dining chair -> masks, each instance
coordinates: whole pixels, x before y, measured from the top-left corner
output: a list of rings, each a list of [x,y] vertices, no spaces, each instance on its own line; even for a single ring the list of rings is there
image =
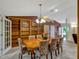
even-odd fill
[[[52,39],[51,42],[49,49],[50,54],[51,58],[52,59],[53,58],[52,53],[55,53],[55,56],[57,56],[57,39]]]
[[[36,38],[39,39],[43,39],[42,35],[36,35]]]
[[[44,42],[40,42],[39,53],[39,59],[41,59],[42,55],[43,56],[47,57],[45,58],[48,59],[48,41],[42,41]]]
[[[30,35],[29,38],[29,40],[35,39],[35,35]]]
[[[23,59],[23,57],[25,54],[23,50],[24,47],[25,49],[25,45],[22,44],[22,39],[20,38],[18,38],[18,42],[19,48],[19,59]]]
[[[63,45],[62,47],[63,43],[63,38],[60,38],[57,45],[58,54],[60,54],[60,49],[61,51],[62,53],[63,51]]]

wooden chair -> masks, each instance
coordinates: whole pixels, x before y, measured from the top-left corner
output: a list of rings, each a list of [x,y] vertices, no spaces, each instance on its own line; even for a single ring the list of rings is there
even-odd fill
[[[19,59],[22,59],[22,41],[19,37],[18,39],[19,49]]]
[[[36,38],[39,39],[43,39],[42,35],[37,35]]]
[[[25,47],[22,43],[22,42],[21,38],[18,38],[19,48],[19,59],[23,59],[23,56],[25,56],[25,53],[23,53],[23,48]],[[31,55],[31,59],[35,59],[35,55],[34,51],[33,51],[30,49],[26,49],[27,52],[29,52],[27,53]]]
[[[30,35],[29,38],[29,40],[35,39],[35,35]]]
[[[44,54],[46,57],[46,59],[48,59],[48,42],[46,41],[42,42],[40,42],[39,53],[40,53],[39,58],[40,59],[41,59],[41,58]]]
[[[19,48],[19,59],[23,59],[23,55],[25,55],[25,53],[23,53],[23,48],[25,48],[25,47],[22,43],[22,39],[20,38],[18,38],[18,42]]]
[[[58,55],[60,52],[60,48],[62,53],[63,51],[63,46],[62,48],[63,42],[63,38],[60,38],[57,45]]]
[[[49,49],[50,54],[51,58],[52,59],[53,57],[52,56],[52,52],[54,52],[57,57],[57,39],[52,39]]]

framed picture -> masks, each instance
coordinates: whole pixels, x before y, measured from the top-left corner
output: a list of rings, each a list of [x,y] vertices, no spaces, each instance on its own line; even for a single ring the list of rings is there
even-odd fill
[[[29,21],[22,21],[21,23],[21,27],[29,27],[30,24]]]
[[[32,22],[32,26],[36,26],[38,25],[34,22]]]

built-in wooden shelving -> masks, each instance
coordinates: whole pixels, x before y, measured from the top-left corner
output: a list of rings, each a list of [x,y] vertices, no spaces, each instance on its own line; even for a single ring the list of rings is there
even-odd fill
[[[36,20],[37,16],[6,16],[6,18],[10,19],[12,22],[12,45],[13,47],[18,46],[18,41],[16,40],[20,37],[22,39],[28,39],[29,34],[30,35],[34,35],[41,34],[43,33],[43,24],[41,27],[40,25],[38,30],[38,23],[37,25],[35,22],[35,18]],[[40,32],[39,33],[39,31],[40,31]]]

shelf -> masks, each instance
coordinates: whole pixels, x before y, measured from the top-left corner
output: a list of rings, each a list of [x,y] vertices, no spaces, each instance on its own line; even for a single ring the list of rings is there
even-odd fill
[[[28,33],[21,33],[21,36],[26,35],[24,36],[29,35],[31,34]]]
[[[33,27],[37,27],[37,24],[34,22],[32,22],[31,26]]]
[[[21,28],[20,32],[21,31],[30,31],[30,29],[28,28]]]
[[[20,34],[16,31],[17,32],[12,32],[12,35],[18,35]]]

